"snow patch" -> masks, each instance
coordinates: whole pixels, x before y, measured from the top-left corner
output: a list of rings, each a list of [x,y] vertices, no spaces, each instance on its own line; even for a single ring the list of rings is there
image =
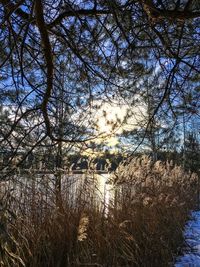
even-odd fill
[[[185,235],[186,244],[188,245],[187,250],[184,255],[177,258],[175,265],[175,267],[200,267],[200,211],[194,211],[196,212],[192,212],[192,219],[186,224],[185,228],[184,237]]]

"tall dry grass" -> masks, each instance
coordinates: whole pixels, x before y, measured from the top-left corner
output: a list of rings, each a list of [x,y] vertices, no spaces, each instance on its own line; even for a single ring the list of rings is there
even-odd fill
[[[170,266],[174,259],[183,241],[183,229],[188,216],[188,212],[195,207],[197,187],[197,176],[193,174],[184,172],[182,168],[168,162],[164,163],[160,162],[153,163],[151,159],[147,157],[135,158],[128,163],[119,165],[109,182],[114,186],[110,195],[109,203],[98,193],[98,183],[93,172],[89,171],[77,181],[73,175],[67,174],[62,179],[62,189],[59,193],[55,188],[55,176],[44,175],[38,179],[34,173],[28,175],[27,179],[14,179],[8,183],[1,183],[1,197],[0,258],[1,266],[9,267],[14,266],[40,267],[89,266],[146,266],[151,267]]]

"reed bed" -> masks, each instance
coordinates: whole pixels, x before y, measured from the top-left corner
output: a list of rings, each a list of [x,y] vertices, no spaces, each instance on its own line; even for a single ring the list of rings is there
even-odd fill
[[[144,156],[139,158],[134,158],[128,163],[121,163],[115,172],[110,175],[109,184],[109,192],[100,192],[98,188],[99,183],[94,171],[89,170],[82,176],[76,177],[69,173],[62,174],[58,171],[53,175],[45,175],[38,177],[35,173],[30,173],[27,178],[21,178],[17,175],[7,182],[0,182],[0,202],[1,206],[0,215],[1,222],[0,231],[0,266],[5,267],[17,266],[37,267],[94,266],[145,266],[149,267],[172,266],[175,258],[180,251],[180,247],[183,243],[183,230],[190,210],[194,209],[196,204],[198,179],[195,174],[187,173],[179,166],[174,165],[170,162],[154,162],[148,157]],[[58,178],[62,181],[59,191],[55,185]]]

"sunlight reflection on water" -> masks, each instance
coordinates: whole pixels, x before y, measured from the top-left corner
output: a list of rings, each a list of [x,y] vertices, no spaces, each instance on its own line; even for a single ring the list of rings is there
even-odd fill
[[[110,177],[110,173],[102,173],[98,174],[90,173],[84,173],[80,174],[61,174],[61,191],[63,196],[63,200],[68,202],[72,206],[76,205],[76,203],[80,197],[80,195],[84,202],[92,203],[89,201],[93,200],[99,208],[103,210],[104,214],[108,214],[108,206],[112,201],[114,196],[114,192],[113,187],[108,181]],[[38,174],[36,173],[31,175],[24,174],[14,176],[13,179],[1,185],[1,192],[11,190],[13,196],[21,202],[23,202],[27,195],[34,193],[38,198],[39,194],[43,200],[43,198],[49,203],[54,203],[56,176],[55,174]]]

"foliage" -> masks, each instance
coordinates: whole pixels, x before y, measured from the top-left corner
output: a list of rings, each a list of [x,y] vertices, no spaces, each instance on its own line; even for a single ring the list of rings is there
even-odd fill
[[[166,112],[174,113],[174,108],[180,104],[180,98],[187,104],[187,112],[198,113],[199,101],[199,15],[199,6],[196,1],[157,1],[153,0],[137,1],[94,1],[90,0],[75,3],[70,1],[20,1],[0,0],[1,25],[0,40],[0,53],[2,60],[0,72],[2,82],[0,88],[2,93],[0,97],[1,104],[15,106],[16,116],[11,119],[12,130],[3,129],[0,140],[4,144],[10,142],[17,127],[24,121],[32,121],[18,138],[17,148],[23,145],[30,151],[46,140],[48,144],[52,142],[56,143],[62,140],[68,144],[81,142],[97,137],[92,120],[91,110],[96,108],[106,101],[111,102],[115,96],[128,102],[130,109],[134,106],[135,96],[140,96],[145,92],[147,87],[143,81],[148,81],[149,85],[154,87],[156,99],[151,112],[150,124],[152,124],[154,117],[163,104],[167,108]],[[36,141],[25,137],[31,133],[41,133]]]
[[[47,174],[39,178],[33,172],[31,177],[11,181],[1,186],[7,189],[14,189],[11,193],[13,201],[8,202],[9,208],[15,209],[16,217],[6,222],[7,233],[15,238],[18,250],[10,244],[9,248],[12,253],[16,253],[26,266],[85,266],[89,265],[100,266],[168,266],[178,252],[177,249],[183,242],[182,230],[188,217],[188,211],[195,206],[197,176],[195,174],[185,173],[182,168],[171,163],[154,162],[148,157],[133,158],[129,163],[121,164],[112,176],[113,185],[109,195],[109,202],[105,199],[105,195],[98,194],[98,181],[92,168],[82,178],[65,172],[62,178],[62,188],[59,202],[57,202],[57,192],[52,178]],[[3,263],[8,262],[10,255],[2,259]]]

